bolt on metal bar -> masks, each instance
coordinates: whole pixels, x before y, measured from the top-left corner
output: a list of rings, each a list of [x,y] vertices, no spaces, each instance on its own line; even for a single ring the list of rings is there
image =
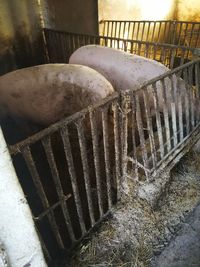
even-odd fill
[[[50,206],[47,198],[42,185],[39,175],[32,157],[31,152],[29,147],[27,147],[22,150],[22,154],[24,158],[31,175],[38,194],[43,205],[44,209],[46,209],[50,208]],[[59,229],[56,222],[55,216],[52,210],[51,210],[49,214],[47,216],[53,232],[55,236],[57,242],[60,248],[64,249],[64,245],[62,239],[60,235]]]
[[[49,136],[48,136],[42,140],[42,142],[46,155],[49,166],[55,186],[59,199],[61,202],[61,208],[64,216],[66,227],[67,225],[68,232],[72,241],[73,242],[74,242],[76,238],[75,237],[69,213],[67,205],[65,201],[62,201],[65,196],[60,179],[59,173],[56,164],[54,154],[53,155],[51,140]]]
[[[90,111],[89,116],[90,114],[90,121],[92,138],[93,150],[94,160],[96,179],[97,193],[100,216],[103,216],[104,213],[103,208],[102,196],[103,196],[102,192],[101,183],[101,176],[100,157],[100,153],[98,141],[98,133],[97,126],[93,111]]]
[[[72,190],[73,192],[77,212],[80,226],[81,228],[82,234],[83,236],[86,232],[86,227],[84,221],[82,206],[82,205],[79,193],[78,187],[76,174],[74,164],[72,153],[71,146],[69,138],[69,134],[68,129],[65,125],[60,131],[64,147],[65,156],[67,161],[69,172],[71,179]]]
[[[76,126],[78,134],[79,143],[81,155],[82,164],[83,168],[84,180],[85,185],[86,193],[88,204],[90,220],[91,220],[91,224],[93,227],[95,223],[94,212],[92,197],[91,186],[89,170],[88,158],[86,144],[85,136],[84,132],[84,128],[83,124],[82,119],[81,119],[76,122]]]

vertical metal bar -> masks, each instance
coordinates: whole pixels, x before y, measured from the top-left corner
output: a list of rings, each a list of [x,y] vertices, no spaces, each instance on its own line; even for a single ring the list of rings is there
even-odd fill
[[[130,39],[130,28],[131,22],[129,20],[128,25],[128,30],[127,28],[128,34],[128,39]]]
[[[105,36],[105,32],[106,22],[104,21],[102,21],[103,26],[103,30],[102,35]]]
[[[67,127],[63,127],[61,130],[61,135],[64,147],[65,156],[67,161],[69,172],[71,178],[71,182],[73,193],[74,198],[76,206],[78,216],[81,229],[83,236],[86,232],[86,229],[83,217],[83,214],[81,201],[78,188],[76,173],[75,171],[73,159],[70,142],[69,137],[69,135]]]
[[[160,37],[161,28],[162,24],[162,21],[160,21],[159,24],[158,35],[157,42],[161,42]]]
[[[122,107],[121,125],[122,129],[121,134],[121,141],[122,159],[122,175],[121,188],[122,188],[121,191],[125,191],[127,186],[127,179],[126,181],[127,173],[127,165],[128,147],[128,142],[127,144],[128,138],[128,112],[130,100],[130,95],[129,91],[121,91],[121,109]]]
[[[32,157],[31,152],[29,147],[27,147],[23,149],[22,154],[24,158],[31,175],[38,194],[40,198],[42,204],[45,210],[49,208],[50,206],[48,200],[44,191],[42,183],[41,183],[39,175]],[[62,239],[60,235],[59,229],[57,225],[53,211],[50,211],[47,215],[52,230],[55,236],[57,242],[60,248],[62,249],[65,247],[63,243]]]
[[[167,37],[168,33],[166,33],[167,27],[167,21],[165,21],[164,24],[164,32],[163,33],[164,43],[168,42],[166,40],[166,35]]]
[[[112,205],[111,187],[111,178],[110,161],[109,147],[108,132],[108,120],[107,115],[108,111],[108,107],[105,107],[102,111],[102,120],[103,134],[104,152],[105,159],[106,177],[107,192],[108,200],[108,208],[111,209]]]
[[[171,43],[175,45],[176,43],[175,44],[176,40],[176,36],[177,32],[176,33],[177,29],[177,22],[175,21],[172,22],[173,27],[172,31],[170,28],[170,32],[172,33],[172,42]]]
[[[65,201],[62,201],[64,196],[65,196],[63,191],[59,175],[55,160],[52,149],[50,137],[48,135],[46,138],[42,140],[42,143],[46,154],[47,160],[48,161],[52,176],[59,199],[61,202],[61,206],[65,221],[68,231],[69,234],[72,241],[73,242],[76,240],[75,237],[72,226],[71,221],[68,210],[67,205]]]
[[[88,204],[90,220],[91,220],[91,225],[94,226],[95,222],[93,206],[91,187],[89,171],[88,159],[86,146],[86,142],[84,133],[83,128],[83,123],[81,118],[76,124],[77,129],[78,133],[79,145],[80,147],[81,157],[83,169],[84,178],[86,193]]]
[[[183,71],[183,73],[185,84],[185,104],[186,120],[186,131],[187,135],[189,134],[190,130],[190,106],[188,92],[188,78],[187,71],[186,67]]]
[[[183,23],[186,25],[185,32],[183,40],[184,40],[184,44],[182,45],[187,46],[187,41],[186,43],[187,39],[186,41],[188,27],[188,23],[186,22],[187,23]]]
[[[106,35],[108,38],[109,34],[109,26],[110,24],[108,20],[107,22],[107,33]]]
[[[118,103],[114,102],[112,106],[113,111],[114,129],[114,134],[115,152],[115,169],[116,173],[117,191],[117,199],[121,198],[120,197],[120,193],[121,175],[121,167],[120,169],[121,163],[121,159],[120,155],[121,151],[120,149],[121,145],[120,140],[120,134],[119,117],[119,110]]]
[[[189,41],[189,45],[187,46],[191,47],[192,37],[193,39],[194,33],[194,28],[195,24],[193,22],[192,24],[191,33],[190,34]]]
[[[177,45],[181,45],[181,41],[182,27],[183,23],[181,22],[179,22],[179,30],[177,40]]]
[[[111,37],[113,37],[113,30],[114,22],[112,20],[111,25]]]
[[[135,134],[136,134],[136,111],[137,113],[136,108],[136,103],[135,96],[132,91],[131,97],[132,107],[131,105],[132,113],[132,122],[131,120],[132,124],[131,126],[132,128],[132,137],[133,151],[133,155],[135,162],[135,167],[134,165],[136,180],[139,180],[138,167],[137,161],[138,163],[137,154],[137,150]]]
[[[121,22],[119,22],[119,27],[118,38],[121,38]]]
[[[172,48],[171,51],[170,55],[171,53],[170,61],[170,69],[173,69],[174,64],[174,60],[176,52],[176,50]]]
[[[118,22],[114,22],[115,26],[115,30],[114,37],[117,38],[117,30]]]
[[[196,37],[196,41],[194,47],[196,47],[194,48],[199,47],[198,44],[199,39],[200,35],[200,22],[199,24],[196,24],[199,26],[198,30],[195,31],[198,33]]]
[[[126,38],[127,40],[127,36],[125,36],[126,30],[126,22],[123,22],[123,38]]]
[[[154,42],[154,38],[155,32],[156,22],[154,20],[153,24],[154,24],[152,33],[152,37],[151,41]]]
[[[156,83],[153,83],[152,86],[153,92],[154,108],[155,106],[156,120],[157,128],[159,143],[160,148],[160,152],[161,160],[164,156],[164,144],[163,140],[162,127],[161,123],[159,102],[157,92],[158,89],[157,88]]]
[[[136,22],[133,22],[133,26],[132,35],[132,40],[135,40],[135,36],[134,38],[135,32],[135,28]]]
[[[93,150],[95,170],[96,178],[97,193],[99,210],[100,212],[100,217],[102,217],[104,213],[103,210],[102,196],[101,179],[101,172],[100,161],[100,157],[99,159],[100,154],[98,142],[98,135],[96,121],[94,117],[94,115],[92,111],[90,111],[89,116],[90,114],[90,119],[92,138]]]
[[[140,40],[143,41],[144,34],[145,22],[141,22],[143,23],[142,32]]]
[[[144,134],[143,127],[143,125],[141,113],[140,103],[138,94],[137,93],[135,97],[136,103],[136,113],[137,125],[139,133],[140,143],[142,150],[142,154],[143,162],[145,170],[145,174],[148,181],[149,178],[149,174],[147,170],[149,169],[148,156],[146,146]]]
[[[165,126],[166,139],[167,143],[167,147],[168,153],[170,152],[171,148],[171,140],[170,133],[169,116],[169,111],[168,107],[169,105],[167,104],[169,100],[167,98],[167,93],[169,89],[167,88],[166,87],[165,81],[163,78],[161,81],[163,100],[163,110]]]
[[[195,110],[197,121],[198,124],[200,120],[200,111],[199,104],[198,104],[200,100],[200,75],[199,62],[195,64],[195,81],[196,97]]]
[[[139,40],[139,36],[140,26],[140,22],[136,22],[138,23],[137,33],[136,38],[136,40]]]
[[[192,129],[194,128],[195,124],[195,120],[194,116],[195,118],[194,111],[194,96],[193,89],[194,91],[193,86],[193,75],[194,65],[192,65],[188,68],[189,76],[189,94],[190,100],[191,116],[191,125]]]
[[[177,98],[176,91],[176,86],[175,88],[173,77],[176,79],[176,76],[175,75],[173,76],[174,75],[170,76],[171,90],[171,102],[172,118],[172,122],[173,134],[174,146],[176,146],[178,142],[177,135],[177,129],[176,112],[176,102]]]
[[[148,88],[145,88],[145,90],[143,90],[143,94],[144,104],[146,114],[147,122],[147,126],[149,137],[151,152],[153,167],[154,168],[156,167],[157,159],[155,143],[153,130],[152,123],[152,117],[150,111],[149,103],[149,99]]]
[[[184,91],[182,87],[179,87],[177,88],[178,92],[177,96],[178,100],[178,119],[179,123],[180,139],[180,143],[183,140],[184,136],[183,118],[183,106],[182,108],[183,97]],[[177,78],[178,80],[177,82],[179,83],[179,78]]]
[[[148,28],[147,32],[146,41],[150,41],[148,40],[150,31],[150,26],[151,22],[148,22]]]

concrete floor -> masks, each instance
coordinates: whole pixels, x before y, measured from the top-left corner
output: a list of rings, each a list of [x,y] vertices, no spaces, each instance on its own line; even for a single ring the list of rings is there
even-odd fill
[[[152,262],[152,267],[200,267],[200,203],[189,216],[183,224],[180,230],[175,237],[157,258],[156,257],[153,263]]]

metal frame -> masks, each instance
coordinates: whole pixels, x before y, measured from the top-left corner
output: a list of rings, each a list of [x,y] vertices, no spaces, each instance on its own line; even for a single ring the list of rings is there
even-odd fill
[[[36,212],[31,206],[33,215],[46,257],[50,261],[55,258],[40,226],[40,223],[47,223],[56,246],[59,250],[70,251],[109,214],[113,207],[124,195],[124,190],[128,178],[140,180],[141,177],[149,181],[157,176],[161,171],[169,170],[178,159],[183,156],[193,143],[199,138],[200,118],[198,105],[200,89],[200,58],[183,65],[160,76],[148,82],[141,88],[136,91],[117,92],[98,103],[56,123],[25,140],[8,148],[14,160],[20,155],[29,172],[27,179],[31,179],[41,205],[40,212]],[[54,56],[58,55],[60,62],[68,61],[64,54],[70,46],[69,54],[81,45],[103,41],[111,44],[115,41],[120,43],[121,39],[114,39],[66,33],[57,31],[45,30],[46,42],[49,62],[58,62]],[[181,49],[187,53],[193,50],[170,45],[165,45],[131,41],[130,43],[153,46],[155,56],[159,46],[165,50],[171,52]],[[41,168],[48,166],[46,172]]]
[[[181,45],[189,47],[200,47],[200,22],[180,21],[169,20],[151,21],[143,20],[145,21],[137,21],[115,20],[103,20],[99,22],[100,28],[100,32],[103,36],[119,38],[135,40],[145,41],[174,44],[175,45]]]

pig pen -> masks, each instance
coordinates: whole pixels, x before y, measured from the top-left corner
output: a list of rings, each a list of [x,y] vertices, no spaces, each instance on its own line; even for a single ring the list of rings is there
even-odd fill
[[[158,60],[167,66],[173,68],[176,54],[180,57],[181,66],[151,81],[147,81],[144,86],[135,92],[129,91],[114,94],[106,99],[59,122],[14,145],[8,145],[21,184],[31,208],[37,230],[47,261],[53,265],[59,258],[67,261],[66,256],[71,254],[76,245],[80,243],[103,219],[109,217],[115,206],[126,198],[129,189],[129,181],[133,179],[150,183],[154,181],[161,171],[168,173],[173,166],[199,138],[199,115],[198,111],[200,78],[200,60],[196,59],[184,65],[185,59],[191,59],[198,51],[197,49],[164,44],[127,40],[116,38],[82,35],[45,29],[44,34],[45,39],[47,62],[67,62],[72,52],[82,45],[98,43],[119,48],[134,53]],[[186,86],[182,90],[174,85],[173,75],[183,78]],[[162,113],[158,106],[157,87],[162,89],[163,99]],[[147,97],[152,97],[154,104],[155,114],[151,115]],[[170,89],[171,95],[165,95],[167,80],[171,83]],[[144,108],[141,115],[141,104]],[[149,87],[152,92],[149,96]],[[167,107],[170,102],[170,111]],[[151,125],[154,120],[154,127]]]

